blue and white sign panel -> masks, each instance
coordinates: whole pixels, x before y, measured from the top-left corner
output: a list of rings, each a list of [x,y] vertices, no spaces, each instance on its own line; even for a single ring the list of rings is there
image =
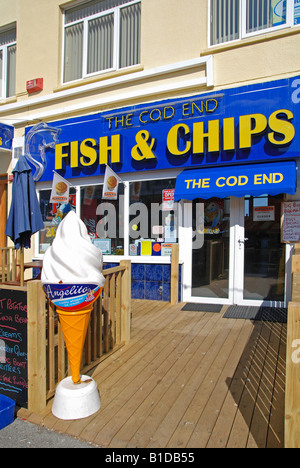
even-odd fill
[[[67,179],[105,174],[105,165],[109,164],[116,173],[178,168],[182,169],[273,161],[298,158],[300,146],[300,76],[293,78],[223,90],[185,98],[161,101],[153,103],[129,107],[101,113],[54,122],[45,126],[35,138],[35,145],[28,144],[27,152],[32,165],[39,169],[38,181],[52,180],[54,169]],[[43,149],[43,140],[47,146]],[[33,128],[26,130],[32,132]]]
[[[296,165],[294,161],[280,162],[280,165],[274,163],[260,164],[256,164],[218,168],[214,168],[183,171],[177,178],[176,182],[174,199],[177,201],[181,199],[185,199],[192,200],[196,198],[208,199],[212,197],[224,198],[228,196],[232,196],[241,197],[245,195],[249,195],[258,196],[263,194],[276,195],[282,193],[294,194],[296,189]]]

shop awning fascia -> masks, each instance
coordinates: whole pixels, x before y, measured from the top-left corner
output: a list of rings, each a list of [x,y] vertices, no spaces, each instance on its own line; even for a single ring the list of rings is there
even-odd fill
[[[196,198],[208,199],[213,197],[224,198],[231,196],[240,197],[247,195],[259,196],[264,194],[273,195],[277,195],[283,193],[294,195],[296,190],[297,170],[295,161],[287,161],[285,162],[230,166],[200,169],[185,170],[177,176],[174,199],[177,201],[181,199],[192,200]]]

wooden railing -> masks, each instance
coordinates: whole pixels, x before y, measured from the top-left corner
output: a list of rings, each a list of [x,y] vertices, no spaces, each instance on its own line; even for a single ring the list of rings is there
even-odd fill
[[[47,401],[54,395],[56,384],[69,374],[67,354],[63,337],[57,314],[50,302],[46,300],[39,281],[32,281],[27,284],[28,294],[28,409],[34,412],[40,412],[46,407]],[[120,262],[120,266],[104,270],[105,283],[102,295],[94,304],[84,346],[81,371],[83,374],[89,371],[103,360],[130,340],[131,304],[131,262],[125,260]]]
[[[15,282],[22,286],[24,285],[24,254],[22,250],[17,250],[13,247],[0,247],[0,273],[1,283]]]
[[[295,253],[292,258],[292,300],[288,306],[287,336],[286,355],[286,374],[285,397],[285,448],[300,448],[300,440],[299,436],[300,432],[300,253],[299,244],[295,245]]]

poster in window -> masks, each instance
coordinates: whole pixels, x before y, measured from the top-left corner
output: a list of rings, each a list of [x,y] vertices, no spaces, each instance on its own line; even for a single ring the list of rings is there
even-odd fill
[[[296,243],[300,242],[300,201],[291,201],[282,203],[282,209],[281,230],[281,241],[284,243]]]
[[[164,211],[173,210],[174,208],[174,197],[175,189],[164,189],[162,195],[163,202],[162,205],[162,210]]]
[[[254,207],[253,208],[253,221],[275,221],[275,206],[256,206]]]
[[[140,255],[143,256],[151,256],[152,250],[152,241],[150,240],[140,241]]]
[[[93,240],[93,244],[100,249],[103,255],[110,255],[111,253],[111,239],[100,239],[98,238]]]

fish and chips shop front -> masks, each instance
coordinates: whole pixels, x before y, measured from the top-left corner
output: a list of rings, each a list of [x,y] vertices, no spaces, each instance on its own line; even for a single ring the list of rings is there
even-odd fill
[[[30,152],[45,228],[39,233],[35,248],[35,258],[41,258],[53,239],[58,224],[68,210],[75,209],[85,224],[93,243],[102,250],[106,266],[118,264],[121,259],[130,259],[132,263],[132,298],[170,300],[170,257],[172,244],[179,243],[179,300],[215,304],[244,304],[285,305],[290,297],[290,276],[289,267],[293,244],[282,238],[282,206],[288,202],[297,202],[300,196],[297,192],[297,168],[299,164],[300,138],[300,76],[287,79],[209,92],[203,94],[140,104],[44,124],[43,132],[56,140],[44,153],[45,161],[41,160],[37,150],[41,136],[37,132]],[[54,201],[52,190],[54,174],[61,176],[68,186],[67,204],[58,192]],[[116,180],[109,193],[103,187],[107,167],[111,168]],[[25,131],[32,132],[33,126]]]

